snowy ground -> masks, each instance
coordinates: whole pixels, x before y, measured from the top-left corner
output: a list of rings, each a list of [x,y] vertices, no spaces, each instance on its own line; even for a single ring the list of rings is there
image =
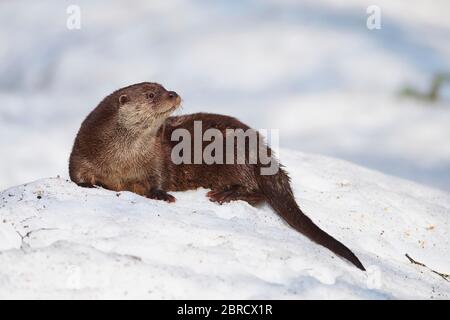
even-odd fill
[[[0,194],[0,297],[106,297],[173,298],[177,297],[288,298],[449,298],[449,283],[429,269],[409,263],[406,254],[439,272],[449,273],[450,165],[450,86],[445,87],[442,100],[436,104],[399,97],[398,92],[408,84],[425,92],[435,72],[450,72],[450,1],[328,0],[156,1],[136,0],[126,5],[117,0],[41,1],[0,1],[0,190],[19,185]],[[287,151],[282,157],[294,179],[297,197],[305,211],[321,226],[354,249],[371,271],[365,275],[289,229],[266,207],[256,209],[239,202],[221,207],[209,203],[204,197],[205,190],[177,194],[178,202],[172,205],[147,200],[126,192],[118,196],[104,190],[82,190],[65,181],[72,142],[83,119],[105,95],[122,86],[141,81],[158,81],[183,96],[183,113],[207,111],[235,116],[255,128],[280,129],[280,145],[285,148],[344,159],[397,177],[386,176],[338,160]],[[75,3],[81,7],[82,29],[69,31],[66,27],[67,6]],[[382,30],[366,29],[367,5],[378,4],[382,13]],[[61,179],[45,179],[23,186],[26,182],[59,175]],[[429,186],[421,186],[398,177]]]
[[[281,155],[292,176],[297,199],[303,208],[320,226],[351,247],[369,270],[364,273],[298,234],[281,221],[269,207],[254,208],[241,201],[221,206],[207,201],[204,190],[175,193],[178,201],[173,204],[149,200],[127,192],[118,194],[104,190],[82,189],[61,178],[46,179],[12,188],[0,193],[0,298],[290,298],[353,298],[376,299],[405,298],[450,298],[450,283],[433,271],[450,274],[449,238],[450,196],[446,193],[350,164],[341,160],[283,150]],[[405,254],[429,267],[411,264]]]

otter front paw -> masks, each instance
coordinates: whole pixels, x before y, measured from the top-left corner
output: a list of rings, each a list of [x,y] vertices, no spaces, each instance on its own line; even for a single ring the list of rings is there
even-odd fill
[[[150,199],[161,200],[171,203],[176,201],[176,198],[168,193],[162,190],[154,188],[153,188],[147,193],[146,197]]]
[[[77,183],[78,186],[84,188],[95,188],[96,186],[90,183]]]

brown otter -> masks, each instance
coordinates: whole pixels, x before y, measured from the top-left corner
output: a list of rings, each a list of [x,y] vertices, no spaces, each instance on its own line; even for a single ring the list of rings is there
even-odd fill
[[[158,130],[168,116],[180,105],[181,99],[175,92],[165,90],[161,85],[153,83],[142,83],[120,89],[108,96],[91,112],[83,123],[76,139],[70,159],[69,170],[71,180],[84,187],[101,186],[108,189],[117,191],[128,190],[149,198],[174,201],[174,197],[163,191],[161,187],[166,177],[164,159],[162,155],[164,151],[157,134]]]
[[[118,90],[105,98],[83,123],[76,139],[70,159],[70,178],[77,184],[84,187],[101,186],[108,189],[117,191],[128,190],[149,198],[172,202],[176,199],[167,191],[183,191],[202,187],[212,190],[207,194],[211,201],[221,203],[237,200],[243,200],[253,205],[266,201],[289,225],[315,242],[329,249],[336,254],[348,260],[361,270],[366,270],[351,250],[315,225],[300,209],[296,202],[291,188],[288,174],[281,167],[274,175],[262,175],[260,171],[262,165],[259,160],[256,164],[247,163],[230,165],[222,164],[198,164],[174,163],[171,156],[173,148],[177,142],[172,141],[172,133],[179,128],[194,133],[194,121],[202,121],[203,128],[215,128],[225,136],[227,129],[238,129],[249,130],[248,126],[231,117],[221,115],[202,113],[180,116],[169,116],[180,105],[181,99],[175,92],[164,89],[161,85],[154,83],[139,83]],[[273,161],[277,161],[268,147],[264,145]],[[203,142],[202,149],[207,146]]]

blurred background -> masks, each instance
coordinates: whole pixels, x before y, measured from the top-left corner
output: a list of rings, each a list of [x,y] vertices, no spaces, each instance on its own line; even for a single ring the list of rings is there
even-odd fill
[[[119,87],[142,81],[155,81],[180,94],[184,99],[182,114],[203,111],[233,115],[255,128],[279,128],[281,147],[337,157],[390,174],[442,189],[450,193],[450,83],[446,80],[450,69],[450,1],[446,0],[370,0],[300,0],[137,1],[47,1],[3,1],[0,5],[0,189],[50,176],[68,176],[68,159],[74,138],[84,117],[108,94]],[[67,29],[68,5],[77,4],[81,11],[81,29]],[[377,5],[381,11],[381,29],[370,30],[366,24],[369,15],[366,11],[369,5]]]

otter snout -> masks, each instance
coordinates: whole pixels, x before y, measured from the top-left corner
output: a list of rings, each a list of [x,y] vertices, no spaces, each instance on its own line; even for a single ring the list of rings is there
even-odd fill
[[[174,99],[178,97],[178,94],[174,91],[168,91],[168,94],[169,98]]]
[[[176,106],[174,107],[178,107],[180,105],[181,101],[181,97],[174,91],[168,91],[167,94],[168,100]]]

